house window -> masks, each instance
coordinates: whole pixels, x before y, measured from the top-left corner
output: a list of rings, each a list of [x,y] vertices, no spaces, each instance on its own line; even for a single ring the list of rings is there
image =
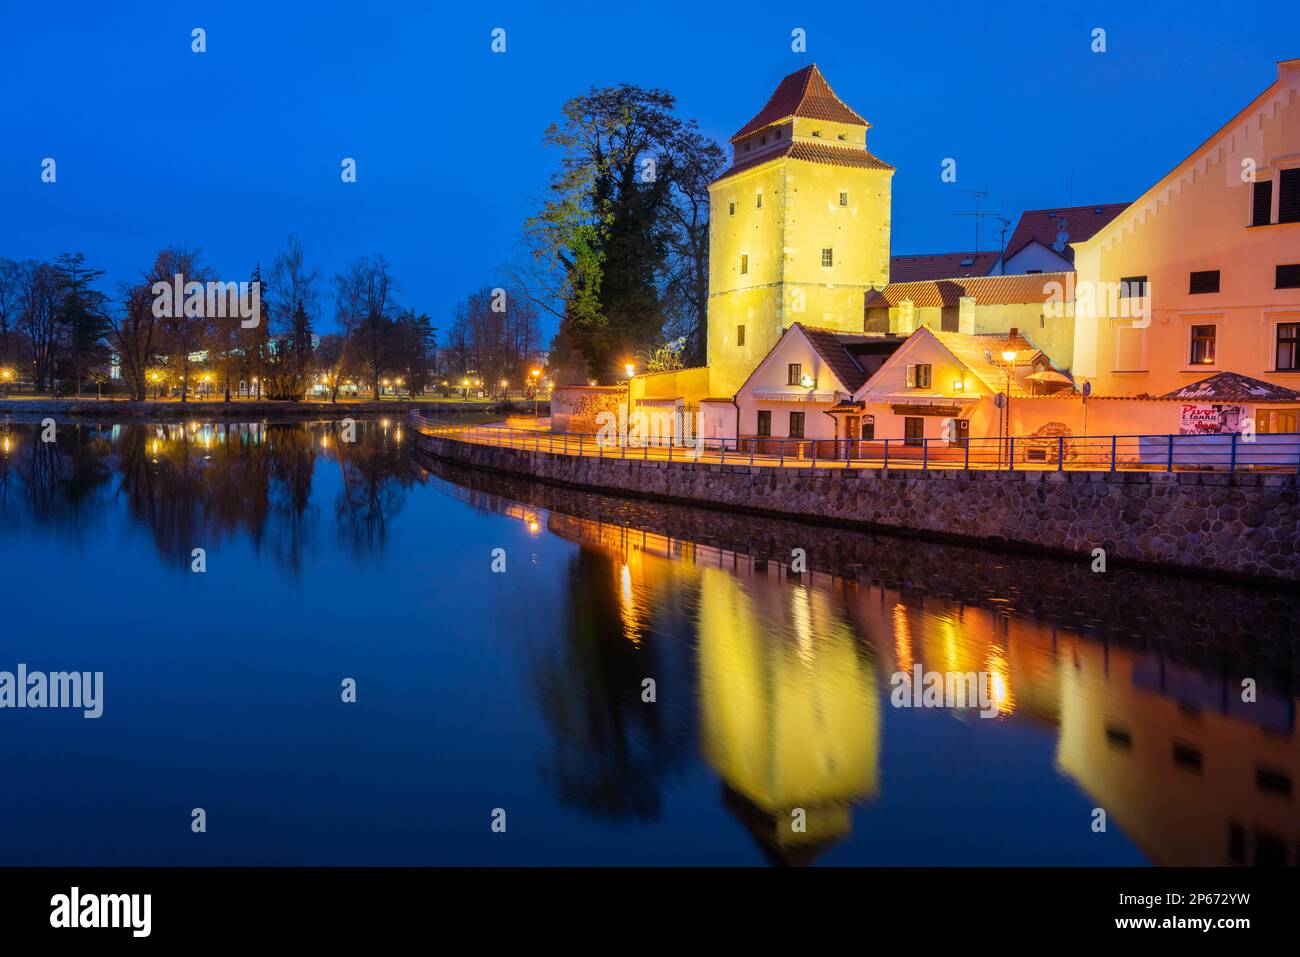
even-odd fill
[[[771,437],[772,414],[770,410],[759,410],[757,413],[757,434],[762,437]]]
[[[1147,296],[1147,290],[1148,276],[1143,275],[1124,277],[1120,281],[1120,298],[1139,298]]]
[[[758,191],[755,195],[756,195],[756,208],[762,208],[762,192]]]
[[[1201,364],[1205,365],[1214,364],[1215,357],[1216,325],[1193,325],[1190,331],[1191,335],[1190,364],[1195,365]]]
[[[760,141],[760,145],[765,145],[767,141],[767,139],[766,135],[765,135],[761,137]]]
[[[847,135],[842,133],[837,135],[837,139],[841,141],[846,141]]]
[[[848,207],[848,195],[847,191],[839,191],[839,205],[843,207]]]
[[[1300,264],[1286,264],[1276,266],[1275,287],[1279,289],[1300,288]]]
[[[745,346],[745,325],[737,325],[737,346]]]
[[[1191,272],[1190,277],[1189,294],[1219,293],[1220,289],[1220,270],[1215,270]]]
[[[801,363],[790,363],[788,366],[788,376],[787,385],[799,385],[801,381]]]
[[[1276,327],[1276,349],[1275,356],[1276,360],[1275,371],[1300,371],[1300,354],[1298,354],[1298,343],[1300,343],[1300,323],[1279,323]]]
[[[747,254],[742,254],[740,258],[740,273],[743,275],[748,273],[748,258]]]
[[[869,415],[863,417],[861,428],[861,438],[865,440],[874,440],[875,436],[875,428],[874,415]]]
[[[924,437],[924,417],[905,417],[904,422],[904,433],[905,445],[922,445]]]
[[[735,212],[736,205],[734,201],[729,203],[729,214],[734,216]]]
[[[1252,219],[1251,226],[1267,225],[1271,222],[1272,200],[1272,190],[1273,184],[1271,180],[1264,180],[1254,182],[1253,194]]]
[[[1300,431],[1300,409],[1295,408],[1281,409],[1268,409],[1258,408],[1255,417],[1257,434],[1293,434]]]
[[[822,267],[831,267],[833,264],[833,250],[830,248],[823,248],[821,252]]]
[[[931,375],[932,369],[931,364],[910,364],[905,367],[906,379],[906,388],[922,389],[931,387]]]
[[[1300,222],[1300,168],[1280,170],[1278,179],[1279,185],[1279,210],[1278,223]]]
[[[1255,412],[1255,431],[1263,436],[1275,436],[1275,434],[1300,432],[1300,408],[1258,408]]]
[[[804,438],[805,412],[789,412],[789,430],[788,434],[790,438]]]
[[[821,130],[815,130],[811,132],[811,136],[819,138],[821,137]]]

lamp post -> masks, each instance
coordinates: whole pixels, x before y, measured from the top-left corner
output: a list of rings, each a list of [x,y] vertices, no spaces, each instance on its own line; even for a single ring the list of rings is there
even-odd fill
[[[1005,425],[1003,431],[1007,439],[1008,465],[1012,466],[1011,457],[1013,450],[1010,441],[1010,390],[1013,367],[1017,354],[1015,350],[1009,349],[1002,352],[1002,359],[1007,363],[1005,399],[1003,413]]]
[[[628,381],[627,404],[627,434],[630,436],[632,411],[632,404],[631,383],[635,373],[635,365],[631,362],[626,362],[624,368]]]
[[[541,373],[539,369],[534,368],[529,372],[532,379],[532,385],[534,396],[534,417],[537,418],[538,414],[538,391],[540,383],[540,375]]]
[[[4,395],[6,398],[9,396],[10,384],[13,378],[13,370],[6,368],[0,371],[0,382],[3,382],[4,388]]]

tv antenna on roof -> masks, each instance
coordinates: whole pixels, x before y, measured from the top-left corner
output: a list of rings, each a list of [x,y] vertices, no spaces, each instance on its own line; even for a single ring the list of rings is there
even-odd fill
[[[996,220],[1002,224],[1001,233],[1001,254],[1005,259],[1006,237],[1011,221],[999,213],[983,212],[979,209],[981,197],[987,197],[989,193],[982,191],[967,190],[962,192],[972,193],[975,197],[975,211],[957,213],[953,215],[971,217],[975,218],[975,254],[979,253],[979,227],[981,219],[988,218]]]

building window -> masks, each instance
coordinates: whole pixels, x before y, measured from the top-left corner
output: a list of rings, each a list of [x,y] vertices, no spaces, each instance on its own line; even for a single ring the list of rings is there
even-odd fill
[[[745,346],[745,325],[737,325],[737,346]]]
[[[762,208],[762,194],[759,190],[756,194],[756,208]]]
[[[920,417],[904,417],[904,445],[922,445],[924,437],[924,418]]]
[[[1142,298],[1148,295],[1147,288],[1148,276],[1143,275],[1124,277],[1120,281],[1120,298]]]
[[[848,195],[847,191],[839,191],[839,205],[843,207],[848,207]]]
[[[759,410],[757,413],[757,435],[763,437],[771,437],[772,414],[770,410]]]
[[[1300,264],[1286,264],[1276,266],[1275,283],[1276,289],[1300,288]]]
[[[788,366],[788,376],[787,385],[799,385],[801,381],[801,363],[790,363]]]
[[[1255,417],[1257,434],[1293,434],[1300,431],[1300,409],[1295,408],[1273,409],[1258,408]]]
[[[788,434],[790,438],[804,438],[805,412],[789,412],[789,430]]]
[[[1279,210],[1278,223],[1300,222],[1300,168],[1280,170],[1278,179],[1279,185]]]
[[[746,141],[744,144],[744,151],[749,151],[751,143],[750,141]]]
[[[740,258],[740,273],[743,275],[747,274],[748,270],[748,258],[747,254],[742,254]]]
[[[1189,294],[1219,293],[1220,289],[1220,270],[1210,270],[1208,271],[1198,271],[1190,273]]]
[[[735,201],[729,203],[729,214],[734,216],[735,212]]]
[[[1193,325],[1191,331],[1190,365],[1209,365],[1215,362],[1216,325]]]
[[[831,267],[833,264],[833,250],[830,248],[823,248],[821,252],[822,267]]]
[[[767,141],[767,139],[766,135],[765,135],[761,137],[760,141],[760,145],[765,145]]]
[[[913,388],[922,389],[931,387],[931,364],[910,364],[905,367],[907,388]]]
[[[1272,180],[1255,181],[1253,190],[1252,226],[1268,225],[1271,221],[1272,203]]]
[[[868,415],[863,418],[861,426],[861,438],[865,440],[874,440],[875,436],[875,428],[874,415]]]
[[[815,130],[811,132],[811,136],[819,138],[821,137],[821,130]]]
[[[1279,323],[1276,327],[1276,360],[1275,371],[1300,371],[1300,354],[1298,354],[1298,343],[1300,343],[1300,323]]]

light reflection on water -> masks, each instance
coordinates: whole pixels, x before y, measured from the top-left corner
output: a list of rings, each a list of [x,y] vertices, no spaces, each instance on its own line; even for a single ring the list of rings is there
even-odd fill
[[[0,820],[14,836],[0,863],[854,863],[917,864],[1297,863],[1299,751],[1295,734],[1295,596],[1118,571],[1107,583],[1056,562],[554,490],[454,468],[412,454],[397,423],[364,423],[356,443],[343,442],[337,425],[195,424],[64,428],[50,445],[32,427],[0,426],[0,570],[8,584],[0,663],[104,669],[110,701],[99,723],[36,712],[0,712],[0,760],[19,787],[0,793]],[[984,673],[998,714],[891,707],[891,677],[921,671]],[[188,837],[188,808],[207,802],[223,836],[198,845]],[[490,834],[486,815],[497,805],[510,810],[509,838]],[[207,547],[211,571],[200,579],[186,570],[193,545]],[[359,704],[337,704],[339,675],[358,676]],[[806,548],[811,571],[791,573],[791,547]],[[1241,678],[1258,680],[1258,702],[1241,702]],[[509,556],[506,574],[490,571],[496,547]],[[1107,833],[1093,833],[1094,808],[1106,810]]]

